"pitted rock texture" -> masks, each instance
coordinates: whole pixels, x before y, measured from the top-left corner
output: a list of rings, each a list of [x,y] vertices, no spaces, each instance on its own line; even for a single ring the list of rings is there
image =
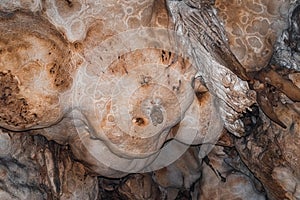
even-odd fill
[[[72,74],[74,71],[70,64],[70,52],[68,48],[68,44],[54,26],[40,16],[30,13],[24,12],[6,13],[1,11],[0,29],[1,35],[0,41],[1,55],[0,69],[1,77],[1,89],[2,93],[1,104],[1,115],[0,123],[2,127],[16,131],[20,130],[45,127],[57,122],[61,119],[65,108],[64,102],[60,102],[59,96],[70,88],[72,84]]]
[[[194,83],[206,88],[205,83],[199,83],[196,79],[197,70],[185,49],[181,49],[172,29],[172,24],[164,1],[108,3],[83,2],[53,1],[42,3],[43,10],[34,13],[29,11],[27,6],[23,11],[19,10],[17,4],[8,12],[1,15],[1,27],[3,46],[1,60],[1,83],[9,99],[4,101],[1,127],[16,131],[22,131],[40,128],[45,129],[39,132],[48,138],[63,144],[69,143],[76,158],[86,163],[87,167],[96,173],[113,178],[123,176],[127,173],[151,170],[161,165],[161,159],[168,154],[169,148],[175,151],[183,147],[172,159],[178,159],[190,144],[215,143],[221,131],[223,124],[219,116],[216,101],[213,95],[206,94],[207,101],[198,101]],[[72,32],[76,30],[71,28],[79,21],[85,24],[82,31],[82,38],[74,39]],[[166,140],[175,138],[166,148],[162,148]],[[179,141],[186,144],[181,147],[177,147]],[[202,112],[209,112],[209,115],[201,115]],[[61,12],[66,8],[70,12]],[[80,18],[73,18],[81,13]],[[26,26],[31,28],[23,31]],[[15,90],[10,94],[11,87]],[[209,121],[215,121],[214,126]],[[12,85],[8,89],[7,84]],[[114,22],[118,19],[119,23]]]
[[[299,1],[195,1],[191,0],[181,1],[92,1],[87,0],[69,1],[4,1],[0,3],[0,140],[1,198],[8,199],[210,199],[299,199],[299,135],[298,126],[300,93],[297,60]],[[275,55],[271,60],[276,38]],[[281,62],[286,58],[292,58],[287,63]]]

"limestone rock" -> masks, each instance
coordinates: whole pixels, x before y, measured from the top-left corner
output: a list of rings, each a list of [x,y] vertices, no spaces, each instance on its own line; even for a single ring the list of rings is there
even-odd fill
[[[230,48],[237,58],[248,71],[258,71],[266,66],[272,57],[273,49],[276,39],[281,33],[281,32],[277,30],[281,30],[287,27],[288,10],[290,1],[279,0],[271,1],[252,1],[248,0],[244,1],[240,1],[234,0],[230,1],[222,0],[217,0],[215,4],[219,14],[223,21],[228,38]]]
[[[108,1],[80,0],[26,1],[11,1],[3,0],[0,5],[0,199],[224,199],[300,199],[299,124],[300,85],[299,80],[299,1],[252,1],[194,0]]]

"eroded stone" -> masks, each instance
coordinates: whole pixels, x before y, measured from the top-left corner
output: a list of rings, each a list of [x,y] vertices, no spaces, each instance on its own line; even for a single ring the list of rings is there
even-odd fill
[[[281,33],[282,30],[287,27],[287,17],[289,1],[278,0],[274,1],[250,1],[252,0],[240,1],[235,0],[229,1],[215,1],[215,5],[218,10],[218,14],[224,22],[225,29],[228,37],[230,48],[237,58],[248,71],[258,71],[266,66],[270,60],[273,53],[273,48],[277,38]]]

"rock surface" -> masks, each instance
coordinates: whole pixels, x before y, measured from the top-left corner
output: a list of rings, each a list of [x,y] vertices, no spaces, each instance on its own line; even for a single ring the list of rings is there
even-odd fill
[[[5,1],[0,2],[0,199],[205,199],[300,199],[299,124],[299,110],[300,92],[299,73],[300,1],[254,1],[192,0],[178,1],[174,0],[128,1],[57,0],[49,1]]]

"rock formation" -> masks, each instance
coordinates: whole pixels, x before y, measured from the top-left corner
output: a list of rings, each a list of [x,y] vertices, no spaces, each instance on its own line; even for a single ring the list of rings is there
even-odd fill
[[[192,0],[106,1],[81,0],[21,1],[0,1],[0,187],[0,199],[213,199],[300,199],[299,122],[300,81],[299,74],[300,2],[295,0],[285,1]]]

